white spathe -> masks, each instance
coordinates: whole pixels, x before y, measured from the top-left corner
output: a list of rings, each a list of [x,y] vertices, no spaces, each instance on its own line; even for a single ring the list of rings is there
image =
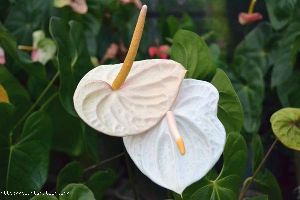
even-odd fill
[[[186,152],[184,156],[180,154],[174,139],[170,133],[166,117],[156,126],[142,134],[134,136],[128,136],[123,138],[126,149],[134,162],[141,171],[154,182],[161,186],[171,190],[181,195],[185,188],[205,176],[218,160],[223,152],[226,138],[226,133],[224,127],[217,117],[217,111],[219,96],[217,89],[210,83],[203,81],[189,79],[185,79],[182,83],[178,96],[172,108],[180,134],[185,144]]]
[[[157,124],[164,116],[166,112],[170,109],[176,98],[182,81],[185,75],[186,71],[182,65],[172,60],[159,59],[135,61],[123,86],[119,90],[112,91],[111,85],[121,68],[123,64],[107,65],[103,65],[95,68],[86,74],[79,83],[77,87],[73,98],[75,109],[80,117],[91,127],[103,133],[113,136],[119,136],[136,135],[148,130]]]

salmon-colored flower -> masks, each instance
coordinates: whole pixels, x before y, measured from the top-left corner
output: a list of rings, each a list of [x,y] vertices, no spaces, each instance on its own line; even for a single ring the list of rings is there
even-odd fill
[[[149,55],[151,58],[156,57],[158,57],[162,59],[167,59],[168,57],[169,45],[162,45],[158,46],[153,46],[149,47],[148,51]]]
[[[259,21],[263,19],[262,13],[261,15],[259,12],[253,13],[243,13],[243,12],[239,14],[239,22],[241,25],[245,25],[253,23],[257,21]]]
[[[5,64],[6,62],[5,56],[5,52],[4,52],[3,48],[0,47],[0,64]]]
[[[117,54],[118,54],[119,48],[118,44],[114,43],[112,43],[106,51],[100,63],[102,64],[106,61],[110,59],[112,59],[116,58]]]

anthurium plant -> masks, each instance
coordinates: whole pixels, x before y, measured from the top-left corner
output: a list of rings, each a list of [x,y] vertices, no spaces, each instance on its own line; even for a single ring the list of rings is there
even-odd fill
[[[9,200],[102,200],[130,199],[135,200],[158,200],[162,199],[185,200],[278,200],[295,198],[300,187],[299,159],[300,141],[300,79],[299,62],[300,40],[300,0],[264,0],[240,1],[238,10],[232,6],[232,1],[217,2],[178,1],[178,10],[170,10],[171,6],[166,2],[161,2],[159,10],[150,1],[96,0],[42,0],[6,1],[0,6],[0,199]],[[293,176],[282,170],[285,162],[293,172]],[[235,16],[228,19],[225,8],[231,9]],[[286,179],[282,181],[282,173],[286,173]],[[196,20],[202,14],[205,20]],[[240,30],[245,33],[236,37]],[[186,12],[181,11],[184,4]]]

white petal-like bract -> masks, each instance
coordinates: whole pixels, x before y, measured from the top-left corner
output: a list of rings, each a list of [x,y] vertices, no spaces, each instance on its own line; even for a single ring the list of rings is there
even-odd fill
[[[154,182],[161,186],[181,194],[186,187],[199,180],[213,167],[220,157],[224,148],[226,137],[226,133],[224,127],[217,117],[217,111],[219,96],[217,89],[211,84],[207,82],[198,80],[186,79],[182,83],[178,96],[172,108],[180,134],[185,144],[186,151],[185,155],[181,155],[171,134],[168,125],[166,117],[156,126],[140,135],[123,137],[123,139],[126,149],[134,162],[140,170]]]
[[[182,81],[186,72],[182,65],[174,61],[170,60],[153,59],[134,62],[131,70],[123,86],[118,90],[112,91],[111,85],[123,64],[107,65],[103,65],[95,68],[86,74],[79,83],[76,90],[73,98],[75,108],[79,116],[90,126],[103,133],[114,136],[119,136],[136,135],[148,130],[161,121],[165,114],[170,108],[174,102],[178,93]]]

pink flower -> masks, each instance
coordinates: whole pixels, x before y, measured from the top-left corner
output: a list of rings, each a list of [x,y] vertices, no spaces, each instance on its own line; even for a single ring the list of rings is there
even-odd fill
[[[3,48],[0,47],[0,64],[5,64],[6,62],[5,56],[5,52],[4,52]]]
[[[262,13],[261,15],[259,12],[253,13],[245,13],[243,12],[239,14],[239,22],[241,25],[245,25],[253,23],[257,21],[259,21],[263,19]]]
[[[100,64],[102,64],[109,59],[113,59],[116,58],[117,55],[119,51],[119,47],[118,44],[114,43],[112,43],[106,51],[101,61],[100,60]]]
[[[31,53],[31,58],[33,62],[38,62],[41,55],[40,54],[39,50],[37,49],[33,49]]]
[[[155,47],[156,46],[149,47],[148,52],[150,57],[152,58],[156,56],[162,59],[167,59],[168,57],[169,45],[162,45]]]
[[[86,1],[87,0],[72,0],[70,4],[70,6],[74,11],[75,12],[79,14],[84,14],[88,12],[88,7]]]

